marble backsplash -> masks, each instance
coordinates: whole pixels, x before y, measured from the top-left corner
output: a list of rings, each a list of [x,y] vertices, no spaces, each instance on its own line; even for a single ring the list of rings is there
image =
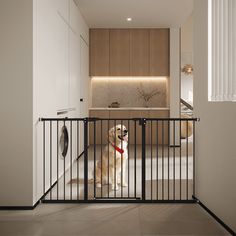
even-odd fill
[[[108,107],[112,102],[116,102],[120,103],[120,107],[168,107],[169,102],[168,91],[168,77],[93,77],[91,85],[92,93],[92,107]],[[158,93],[152,97],[147,103],[140,96],[139,90],[149,94],[154,91]]]

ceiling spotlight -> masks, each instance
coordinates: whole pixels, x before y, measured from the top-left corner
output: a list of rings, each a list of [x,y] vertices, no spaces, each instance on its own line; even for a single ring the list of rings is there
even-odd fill
[[[130,22],[131,20],[132,22],[132,18],[130,17],[129,16],[126,20]]]

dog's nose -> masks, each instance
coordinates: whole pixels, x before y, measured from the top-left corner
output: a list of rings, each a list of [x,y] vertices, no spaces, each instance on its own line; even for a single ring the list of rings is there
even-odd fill
[[[127,134],[129,132],[126,130],[124,130],[124,133]]]

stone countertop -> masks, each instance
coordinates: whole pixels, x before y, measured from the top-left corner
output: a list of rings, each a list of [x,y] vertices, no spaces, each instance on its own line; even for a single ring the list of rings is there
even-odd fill
[[[120,110],[129,110],[127,111],[132,110],[148,110],[146,111],[153,110],[170,110],[170,108],[166,107],[147,107],[149,108],[143,107],[124,107],[116,108],[100,107],[99,108],[97,107],[93,108],[88,109],[90,110],[115,110],[113,111]]]

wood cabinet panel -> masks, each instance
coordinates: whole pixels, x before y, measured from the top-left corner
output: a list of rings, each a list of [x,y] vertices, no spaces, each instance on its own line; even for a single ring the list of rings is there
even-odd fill
[[[150,29],[150,75],[153,76],[168,76],[169,74],[169,29]]]
[[[130,32],[130,74],[133,76],[148,76],[149,74],[149,30],[147,29],[131,29]]]
[[[120,110],[114,111],[116,110],[111,110],[110,112],[110,116],[111,120],[113,118],[117,119],[121,118],[125,119],[126,118],[130,118],[131,111],[127,110]]]
[[[168,140],[169,136],[168,131],[168,121],[153,121],[151,125],[151,122],[148,122],[147,129],[149,129],[150,139],[150,143],[156,144],[158,140],[158,144],[163,144],[163,140],[165,145],[168,144]],[[169,111],[150,111],[150,113],[149,117],[152,118],[169,118]],[[157,134],[158,132],[158,136],[157,138]],[[152,136],[152,141],[151,139]]]
[[[107,141],[108,134],[108,130],[118,124],[124,124],[128,130],[129,134],[129,144],[133,145],[135,142],[135,133],[136,135],[136,144],[141,146],[142,142],[142,131],[138,121],[136,121],[136,133],[135,130],[135,122],[131,120],[130,121],[112,120],[113,119],[145,118],[169,118],[169,111],[135,110],[125,110],[113,111],[99,110],[90,111],[90,117],[108,118],[112,119],[110,121],[102,121],[102,126],[100,120],[96,124],[96,144],[101,144],[106,144],[108,140]],[[152,143],[154,146],[157,142],[157,130],[158,132],[158,144],[160,145],[164,142],[165,145],[168,144],[168,121],[163,121],[165,122],[159,121],[153,121],[151,126],[151,121],[148,121],[146,125],[146,144],[148,145]],[[90,129],[89,134],[90,140],[90,144],[94,144],[94,125],[90,123]],[[162,140],[162,131],[164,135],[164,140]]]
[[[129,76],[130,74],[130,31],[127,29],[111,29],[110,32],[110,76]]]
[[[94,123],[93,122],[89,124],[89,142],[90,144],[94,144],[94,136],[95,136],[96,145],[97,144],[103,144],[107,143],[108,131],[108,122],[106,121],[99,121],[97,122],[96,123],[96,130],[95,128],[96,135],[94,135]],[[107,118],[109,118],[109,111],[105,110],[95,110],[89,112],[90,117]]]
[[[169,75],[169,29],[90,29],[90,75],[93,76],[167,76]]]
[[[109,30],[107,29],[90,29],[90,75],[93,76],[108,76],[109,74]]]
[[[149,111],[143,110],[137,110],[135,111],[131,111],[131,118],[148,118],[149,116]],[[139,125],[139,122],[136,122],[136,142],[138,145],[142,144],[142,132],[141,125]],[[135,142],[135,138],[134,140],[135,134],[134,135],[135,130],[134,123],[133,121],[130,129],[133,134],[131,135],[129,140],[131,144],[134,144]],[[149,129],[146,129],[146,143],[149,144],[150,142],[150,140]]]

